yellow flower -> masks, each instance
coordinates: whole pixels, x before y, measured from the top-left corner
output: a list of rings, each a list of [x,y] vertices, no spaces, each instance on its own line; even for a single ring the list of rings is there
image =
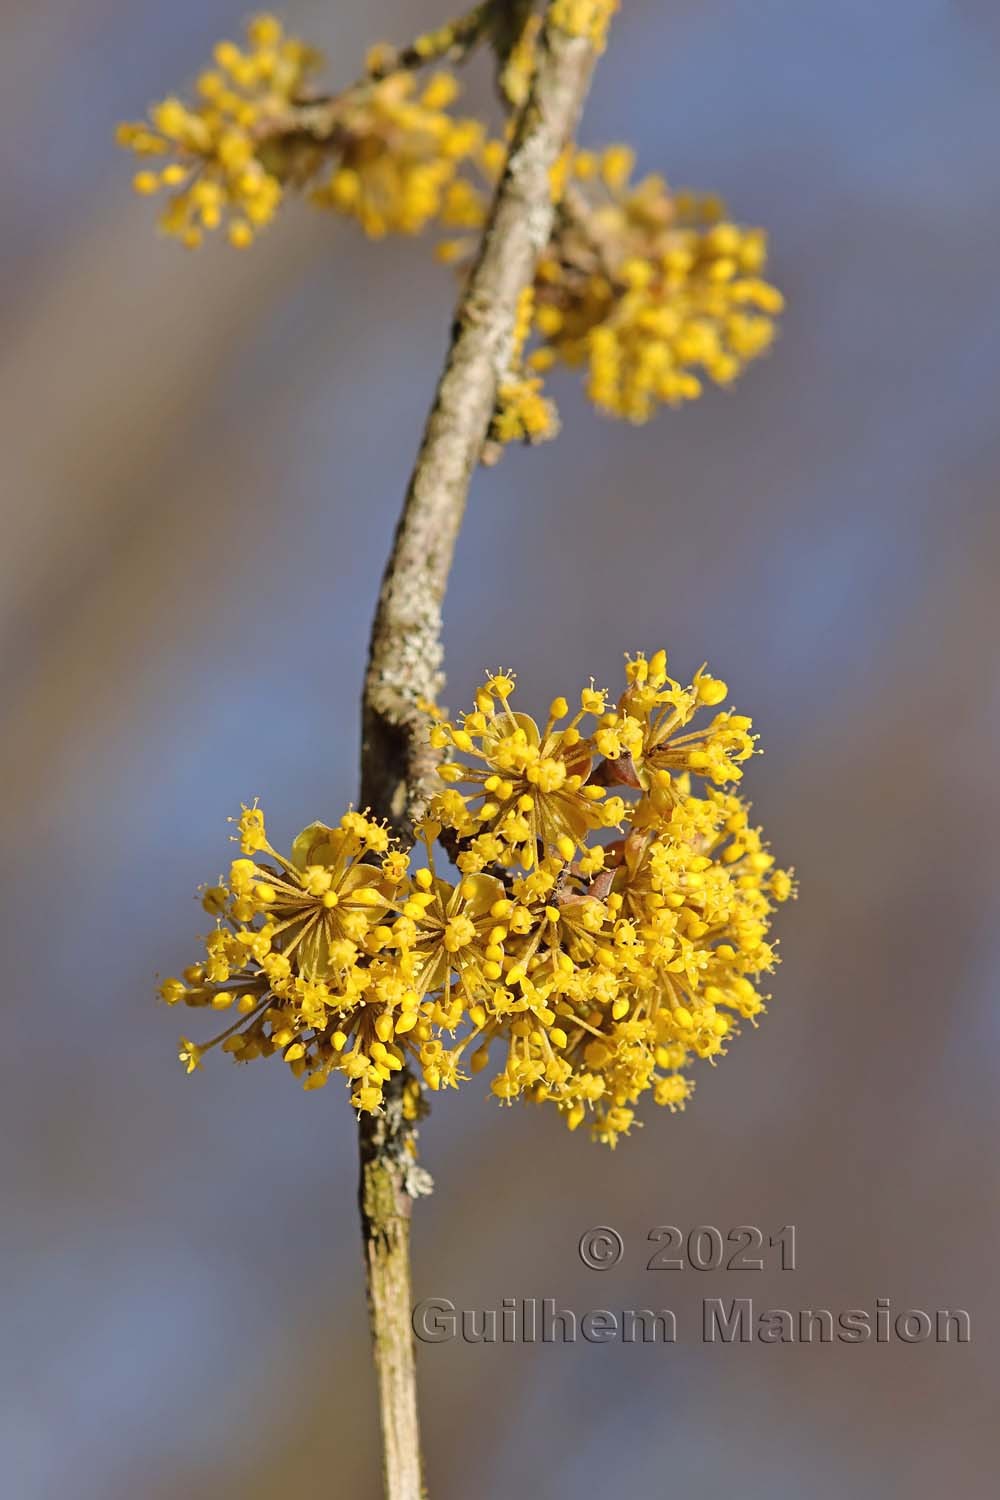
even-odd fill
[[[533,287],[523,289],[519,299],[507,374],[498,387],[496,407],[488,436],[495,442],[502,444],[519,441],[529,445],[554,437],[558,431],[558,417],[554,404],[543,395],[541,377],[528,375],[523,367],[523,349],[531,330],[534,301]]]
[[[594,1139],[612,1146],[638,1124],[638,1106],[647,1095],[671,1113],[684,1108],[694,1087],[686,1071],[694,1061],[720,1059],[744,1021],[756,1026],[768,998],[760,983],[778,961],[769,928],[775,906],[795,895],[794,876],[778,868],[744,801],[727,788],[753,747],[747,722],[721,710],[701,732],[686,727],[700,708],[719,709],[727,685],[701,668],[687,688],[668,676],[665,651],[627,660],[625,688],[615,708],[593,687],[584,690],[572,717],[566,698],[554,699],[544,726],[511,708],[514,674],[495,672],[478,690],[475,709],[454,724],[434,710],[431,742],[461,758],[443,763],[446,784],[418,833],[427,864],[415,870],[377,822],[352,810],[334,827],[313,823],[296,838],[287,860],[272,848],[258,804],[243,806],[235,836],[242,849],[225,883],[208,888],[203,901],[218,923],[206,938],[204,959],[160,985],[164,1002],[232,1012],[234,1020],[202,1047],[183,1040],[180,1059],[193,1072],[207,1049],[218,1045],[240,1063],[278,1052],[308,1088],[321,1087],[337,1071],[346,1078],[356,1110],[378,1111],[385,1082],[405,1068],[432,1090],[454,1087],[496,1062],[490,1092],[504,1105],[519,1099],[555,1106],[572,1130],[587,1121]],[[455,883],[436,868],[437,844],[459,865]]]
[[[729,691],[723,681],[707,676],[703,667],[686,689],[666,674],[666,653],[660,650],[648,663],[641,653],[628,666],[629,685],[620,702],[620,711],[630,728],[629,745],[642,784],[649,788],[656,786],[668,792],[672,784],[668,774],[655,775],[688,770],[720,784],[741,780],[743,764],[755,751],[751,719],[728,710],[717,713],[705,728],[682,733],[701,707],[718,705]]]
[[[308,826],[293,842],[290,861],[279,860],[280,870],[263,870],[267,878],[253,887],[260,910],[266,913],[273,948],[288,958],[295,954],[296,971],[308,980],[342,979],[389,906],[387,882],[380,866],[363,862],[363,856],[381,843],[386,833],[380,825],[351,826],[349,813],[340,827],[334,830],[319,822]]]
[[[516,441],[531,445],[554,437],[558,431],[558,420],[553,403],[542,394],[542,379],[535,376],[507,380],[499,386],[497,397],[497,407],[490,429],[490,437],[497,442],[504,444]]]
[[[116,139],[143,158],[163,158],[164,166],[140,170],[133,181],[137,192],[148,196],[166,188],[170,195],[160,220],[160,229],[192,248],[201,243],[204,233],[225,226],[230,242],[239,249],[251,243],[257,231],[272,219],[282,195],[282,176],[266,162],[266,142],[288,128],[289,113],[302,101],[307,80],[319,61],[318,54],[297,39],[286,36],[276,17],[262,14],[248,24],[245,51],[232,42],[220,42],[215,50],[214,65],[198,78],[198,101],[190,105],[172,96],[152,107],[148,120],[120,125]]]
[[[322,59],[314,50],[284,32],[276,18],[264,14],[249,23],[244,48],[226,40],[215,47],[213,63],[198,79],[196,102],[169,97],[153,107],[148,120],[123,124],[117,132],[118,143],[157,165],[144,166],[134,177],[135,190],[143,195],[170,193],[159,226],[191,248],[201,243],[205,232],[225,227],[231,245],[244,249],[274,216],[286,186],[305,187],[325,172],[325,179],[311,191],[312,201],[355,219],[372,238],[392,232],[414,234],[438,214],[455,223],[458,167],[481,150],[484,130],[478,122],[449,112],[459,87],[451,73],[435,73],[420,92],[413,76],[403,70],[364,80],[339,95],[322,101],[312,91],[311,76]]]
[[[435,1024],[453,1031],[470,1005],[491,999],[494,984],[502,975],[503,940],[496,935],[500,912],[509,906],[501,880],[483,873],[465,876],[455,887],[427,870],[418,871],[414,886],[393,928],[391,942],[420,996],[437,993],[441,997],[425,1012]],[[487,956],[491,949],[497,949],[494,957]]]
[[[751,361],[770,348],[784,298],[760,276],[768,256],[764,232],[720,220],[723,209],[716,198],[673,195],[664,180],[654,174],[632,184],[634,155],[626,146],[612,146],[598,158],[589,152],[578,152],[573,164],[574,194],[540,266],[536,290],[536,329],[541,341],[528,359],[539,371],[556,360],[587,369],[589,396],[602,411],[635,422],[646,422],[661,404],[676,405],[701,395],[703,375],[720,385],[729,385]]]
[[[654,174],[633,183],[635,154],[627,145],[613,145],[599,153],[577,150],[568,154],[559,167],[561,210],[522,306],[530,315],[526,326],[519,320],[507,381],[502,383],[492,436],[498,442],[541,440],[556,431],[555,410],[542,394],[540,377],[558,363],[586,370],[588,396],[601,411],[637,423],[648,421],[662,405],[677,405],[702,395],[704,378],[726,386],[771,346],[784,298],[762,275],[768,257],[765,232],[726,221],[722,203],[712,195],[674,194],[662,177]],[[484,224],[492,189],[506,161],[506,143],[490,140],[466,161],[474,178],[460,177],[449,186],[441,221],[449,228],[474,229]],[[447,263],[472,254],[473,240],[450,239],[438,246],[438,257]]]
[[[186,1038],[181,1037],[178,1056],[181,1063],[185,1065],[186,1072],[190,1073],[201,1067],[201,1049]]]
[[[479,149],[484,129],[477,121],[450,116],[448,109],[458,89],[451,74],[434,75],[420,94],[413,76],[397,71],[346,96],[337,121],[338,162],[330,175],[312,194],[313,202],[355,219],[368,236],[378,239],[391,232],[416,234],[438,215],[454,214],[456,174],[461,163]]]
[[[511,138],[487,140],[481,122],[451,112],[459,88],[452,73],[436,72],[422,85],[383,48],[369,56],[370,74],[338,95],[320,98],[311,86],[318,55],[265,14],[248,24],[245,47],[221,41],[190,105],[174,95],[154,106],[147,120],[119,126],[118,140],[144,160],[133,185],[142,196],[168,192],[160,228],[189,246],[199,245],[206,233],[223,227],[232,246],[244,249],[273,217],[287,187],[308,190],[312,202],[356,221],[369,237],[418,233],[433,221],[459,233],[482,229]],[[553,198],[559,207],[550,239],[522,301],[484,457],[493,462],[508,442],[538,443],[558,432],[557,411],[542,389],[542,376],[557,363],[585,370],[588,395],[601,411],[633,422],[646,422],[662,405],[677,405],[700,396],[706,379],[725,387],[772,345],[782,294],[762,276],[768,259],[765,233],[730,222],[718,197],[673,191],[658,174],[634,181],[635,154],[628,145],[614,144],[599,152],[569,148],[552,171]],[[524,99],[532,76],[539,17],[531,15],[501,69],[501,87],[515,105]],[[614,0],[560,0],[551,19],[573,33],[602,37]],[[451,52],[459,34],[453,25],[420,39],[406,54],[411,66]],[[472,235],[442,240],[436,254],[445,263],[465,261],[475,248]],[[482,25],[466,38],[469,46],[486,34]]]
[[[499,674],[487,680],[478,693],[476,711],[465,715],[460,724],[438,723],[430,730],[431,744],[443,749],[447,744],[475,763],[448,761],[440,769],[446,781],[471,784],[476,790],[463,795],[465,813],[456,816],[454,802],[444,797],[432,803],[432,815],[460,834],[466,834],[471,821],[480,832],[494,838],[500,859],[530,869],[541,854],[555,853],[565,861],[571,860],[591,830],[617,826],[623,809],[619,798],[605,799],[605,788],[588,784],[594,750],[577,726],[587,716],[603,710],[604,697],[590,689],[581,695],[581,708],[562,729],[555,726],[568,715],[568,705],[562,698],[554,702],[543,731],[530,716],[510,709],[514,678]]]

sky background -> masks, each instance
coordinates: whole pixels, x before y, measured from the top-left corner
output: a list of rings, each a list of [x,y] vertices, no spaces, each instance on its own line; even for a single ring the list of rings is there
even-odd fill
[[[416,1293],[479,1309],[512,1297],[553,1296],[573,1309],[673,1306],[677,1346],[427,1346],[419,1358],[431,1495],[569,1500],[582,1492],[837,1500],[846,1492],[936,1500],[944,1487],[985,1496],[995,1483],[997,904],[998,562],[996,359],[1000,318],[1000,13],[990,0],[628,0],[600,67],[580,139],[634,141],[642,168],[726,196],[735,218],[767,226],[788,309],[775,351],[729,390],[635,430],[594,415],[569,377],[556,381],[563,436],[477,476],[445,611],[450,706],[466,706],[482,668],[515,666],[526,708],[587,682],[617,683],[623,651],[667,645],[679,676],[709,659],[763,735],[747,788],[781,860],[797,865],[803,894],[780,918],[783,960],[767,1017],[714,1069],[703,1065],[686,1115],[655,1113],[612,1156],[540,1112],[500,1109],[476,1082],[437,1101],[422,1141],[438,1190],[414,1220]],[[245,7],[220,0],[9,0],[0,13],[0,417],[3,451],[0,575],[0,791],[6,867],[0,929],[7,976],[0,1073],[4,1335],[0,1345],[0,1459],[10,1500],[306,1500],[377,1493],[378,1450],[356,1221],[353,1117],[338,1089],[304,1095],[278,1065],[236,1069],[219,1057],[189,1080],[176,1062],[177,1017],[154,1001],[154,979],[190,961],[203,920],[192,893],[228,862],[226,815],[259,794],[280,843],[315,816],[333,820],[356,793],[359,683],[377,582],[445,345],[454,286],[423,243],[366,244],[351,228],[294,203],[248,255],[213,246],[193,257],[156,237],[112,128],[195,75],[217,37],[237,34]],[[703,1346],[697,1310],[704,1296],[753,1296],[758,1307],[966,1307],[971,1345]],[[796,1272],[646,1272],[652,1226],[798,1226]],[[327,50],[333,85],[350,82],[371,39],[403,40],[443,15],[436,3],[303,4],[284,9],[290,26]],[[602,1223],[621,1231],[626,1253],[614,1271],[588,1272],[575,1254],[581,1232]],[[467,102],[488,94],[478,69]]]

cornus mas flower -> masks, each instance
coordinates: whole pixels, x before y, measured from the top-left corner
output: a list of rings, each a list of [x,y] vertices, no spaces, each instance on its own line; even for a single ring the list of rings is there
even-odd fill
[[[474,763],[448,761],[439,768],[442,780],[472,784],[476,789],[456,800],[445,795],[435,800],[432,811],[445,827],[467,836],[474,825],[479,831],[460,867],[471,868],[497,861],[531,867],[540,855],[552,850],[565,860],[572,859],[590,831],[619,825],[625,806],[619,797],[607,798],[604,786],[588,784],[595,749],[578,728],[583,720],[604,713],[605,695],[589,688],[580,694],[580,708],[565,726],[558,727],[570,712],[566,699],[555,699],[543,730],[528,716],[510,709],[515,680],[507,673],[490,676],[477,695],[475,711],[464,715],[460,725],[440,723],[431,730],[431,744],[437,748],[454,747]]]
[[[620,701],[618,713],[607,720],[607,731],[602,740],[605,755],[614,760],[622,751],[630,752],[641,785],[671,790],[670,771],[692,770],[718,784],[741,780],[743,764],[755,751],[750,719],[728,710],[717,713],[706,727],[681,734],[702,707],[719,705],[729,693],[726,683],[708,675],[703,667],[687,689],[667,675],[665,653],[660,651],[648,661],[640,654],[625,667],[629,686]]]
[[[558,227],[537,271],[535,325],[542,341],[528,361],[538,371],[558,362],[586,367],[590,398],[604,411],[637,423],[650,419],[659,404],[677,404],[702,394],[702,376],[726,386],[773,343],[775,316],[783,309],[783,296],[761,276],[768,253],[763,231],[743,228],[725,219],[724,207],[718,198],[671,192],[662,177],[651,175],[632,183],[633,153],[626,146],[613,146],[599,154],[579,150],[572,159]]]
[[[162,230],[192,248],[201,243],[204,231],[226,226],[231,243],[240,249],[251,243],[257,230],[271,220],[282,195],[281,178],[264,163],[263,143],[285,127],[320,56],[297,39],[286,37],[277,18],[264,14],[248,23],[245,50],[226,40],[215,47],[214,66],[203,72],[197,82],[198,101],[191,106],[172,96],[151,108],[149,121],[120,125],[118,142],[152,161],[168,159],[158,170],[151,165],[135,174],[134,185],[139,194],[152,195],[165,188],[171,195],[159,221]]]
[[[336,1067],[354,1083],[357,1106],[377,1108],[383,1082],[402,1065],[402,1057],[384,1044],[415,1021],[415,999],[394,973],[375,961],[388,930],[381,924],[407,868],[406,858],[391,850],[384,827],[352,811],[335,828],[313,823],[297,837],[287,860],[267,840],[262,812],[255,806],[244,809],[239,821],[239,837],[244,857],[233,861],[227,881],[204,890],[203,905],[218,921],[205,940],[206,958],[160,986],[167,1003],[236,1011],[237,1020],[200,1049],[183,1039],[180,1056],[191,1071],[207,1049],[218,1044],[242,1061],[280,1051],[297,1075],[323,1082]]]
[[[479,148],[485,131],[479,121],[451,117],[446,110],[458,95],[458,85],[452,74],[436,73],[419,93],[413,76],[398,72],[347,95],[338,119],[335,140],[338,162],[331,175],[311,194],[314,202],[356,219],[368,237],[379,238],[390,232],[416,234],[440,214],[461,162]]]
[[[538,442],[558,430],[554,409],[542,393],[541,376],[558,364],[585,369],[591,401],[604,412],[637,423],[647,422],[661,405],[677,405],[702,395],[704,378],[726,386],[774,342],[776,317],[785,305],[781,293],[761,276],[768,256],[765,233],[726,221],[723,203],[715,196],[671,192],[663,178],[654,173],[633,184],[634,153],[625,145],[613,145],[600,152],[576,150],[565,155],[553,177],[552,191],[559,208],[552,237],[539,261],[529,303],[530,325],[518,329],[517,359],[506,387],[501,386],[492,436],[501,441]],[[486,221],[491,185],[499,178],[507,155],[503,142],[491,141],[469,159],[481,178],[460,178],[451,188],[440,222],[461,229],[477,229]],[[444,261],[463,260],[474,247],[471,237],[443,240],[437,254]],[[519,419],[522,405],[530,420]]]
[[[555,436],[558,431],[558,418],[554,404],[542,394],[542,378],[526,371],[523,361],[524,348],[531,331],[534,305],[534,290],[530,286],[525,288],[520,297],[507,373],[498,386],[496,406],[488,438],[499,445],[517,441],[528,444],[535,444]]]
[[[435,872],[433,840],[440,832],[440,826],[427,822],[419,829],[427,851],[428,867],[418,870],[388,940],[402,972],[407,974],[419,999],[429,995],[438,997],[423,1013],[434,1025],[454,1031],[466,1011],[488,1001],[503,970],[491,948],[498,916],[510,907],[501,879],[481,873],[467,877],[453,885]]]
[[[767,999],[758,986],[777,961],[769,933],[774,906],[795,893],[792,876],[778,868],[744,801],[730,789],[753,749],[748,720],[720,710],[700,729],[687,728],[700,711],[719,709],[726,685],[702,669],[686,687],[668,676],[665,652],[627,660],[625,689],[614,708],[596,688],[583,689],[575,713],[558,697],[543,724],[512,708],[512,674],[492,673],[477,693],[475,709],[454,723],[438,717],[429,732],[433,746],[454,753],[440,768],[445,782],[410,854],[392,846],[383,826],[352,811],[335,828],[313,823],[296,838],[287,860],[271,847],[259,807],[245,807],[239,820],[241,851],[225,882],[204,891],[205,909],[217,919],[201,962],[160,986],[164,1001],[236,1013],[236,1020],[206,1045],[182,1039],[179,1056],[190,1072],[216,1044],[240,1061],[279,1052],[308,1087],[321,1087],[335,1071],[345,1075],[358,1111],[378,1112],[387,1080],[406,1065],[431,1090],[457,1086],[495,1061],[494,1096],[554,1105],[572,1129],[588,1119],[594,1138],[612,1145],[634,1125],[636,1106],[646,1093],[670,1111],[683,1108],[692,1090],[688,1064],[721,1056],[742,1022],[756,1023]],[[459,872],[453,881],[444,871],[445,850]]]
[[[274,215],[287,188],[303,189],[313,204],[354,220],[369,237],[419,233],[431,222],[459,234],[436,247],[443,262],[468,260],[506,163],[512,122],[504,139],[486,140],[482,123],[452,114],[459,84],[450,72],[436,72],[422,86],[411,71],[442,56],[464,56],[490,33],[490,8],[485,7],[396,53],[381,45],[369,51],[364,77],[338,94],[322,96],[312,81],[321,57],[267,14],[249,22],[244,47],[224,40],[198,81],[195,104],[171,97],[154,106],[147,121],[120,126],[119,141],[149,161],[133,178],[141,194],[169,193],[159,226],[190,247],[223,225],[233,246],[246,248]],[[597,152],[567,148],[550,174],[557,217],[533,284],[524,295],[483,458],[492,463],[510,442],[536,443],[556,435],[559,416],[543,389],[543,375],[556,364],[585,369],[588,395],[602,412],[643,423],[663,405],[677,405],[700,395],[705,379],[727,386],[772,343],[783,296],[762,277],[768,253],[765,234],[727,221],[722,203],[712,196],[672,192],[658,174],[633,181],[634,153],[623,144]],[[529,15],[499,70],[500,89],[512,108],[525,102],[533,74],[539,17]],[[614,6],[589,0],[566,0],[565,28],[604,28]]]
[[[369,76],[334,98],[319,97],[311,80],[321,61],[320,54],[284,32],[277,18],[264,14],[249,22],[244,48],[225,40],[215,47],[214,64],[199,77],[194,105],[172,96],[151,108],[149,121],[120,125],[118,142],[150,160],[166,159],[162,168],[146,167],[133,178],[137,192],[152,195],[164,188],[171,193],[159,227],[192,248],[201,243],[204,232],[226,225],[231,244],[244,249],[273,217],[287,185],[302,187],[327,174],[312,191],[312,201],[352,218],[373,238],[390,232],[415,233],[438,214],[461,161],[480,147],[484,131],[480,123],[448,114],[459,88],[450,73],[436,73],[419,93],[412,75],[397,71],[379,77],[384,52],[376,48],[368,58]]]

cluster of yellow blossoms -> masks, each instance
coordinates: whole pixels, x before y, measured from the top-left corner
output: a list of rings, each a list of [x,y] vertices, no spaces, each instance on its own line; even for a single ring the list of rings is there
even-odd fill
[[[225,224],[232,245],[246,247],[273,215],[287,185],[306,189],[311,202],[356,220],[367,235],[416,234],[432,223],[453,235],[437,247],[442,261],[464,260],[474,244],[466,233],[481,229],[507,155],[507,140],[486,139],[482,123],[450,112],[459,91],[453,74],[438,71],[420,89],[410,69],[471,46],[488,33],[489,6],[481,6],[464,20],[421,38],[402,54],[374,47],[363,80],[334,97],[320,97],[310,83],[319,54],[285,33],[275,17],[262,14],[249,23],[245,47],[222,41],[215,50],[215,65],[198,79],[199,102],[193,108],[172,97],[152,108],[149,121],[120,126],[119,141],[146,158],[166,158],[165,166],[140,170],[133,181],[142,194],[170,191],[160,227],[193,247],[207,231]],[[525,300],[508,377],[501,385],[490,445],[541,441],[558,431],[557,411],[542,391],[542,375],[557,363],[586,370],[588,394],[599,409],[616,417],[643,423],[662,405],[677,405],[701,395],[705,378],[724,387],[772,345],[783,296],[762,276],[768,254],[765,233],[730,222],[718,198],[671,191],[659,175],[633,181],[634,155],[618,144],[600,152],[569,150],[553,174],[556,226]],[[530,13],[500,72],[501,86],[513,108],[527,96],[539,19]],[[566,28],[605,26],[612,0],[564,0]]]
[[[498,386],[495,409],[489,432],[489,441],[502,445],[516,441],[532,445],[556,435],[560,423],[555,406],[543,393],[542,377],[526,368],[524,350],[532,329],[535,300],[534,287],[528,286],[522,293],[519,299],[511,352],[507,373]],[[484,462],[490,462],[489,451],[484,454]]]
[[[633,182],[634,154],[626,145],[614,145],[601,152],[572,150],[559,165],[552,188],[559,206],[553,235],[537,267],[531,298],[531,326],[520,334],[519,351],[534,337],[521,389],[530,390],[537,414],[547,406],[539,377],[557,364],[586,369],[588,395],[600,410],[635,423],[646,422],[661,404],[676,405],[700,396],[705,376],[722,387],[731,383],[750,361],[770,349],[784,297],[761,276],[768,255],[765,231],[728,222],[723,202],[715,196],[672,192],[662,177],[654,174]],[[479,227],[488,213],[488,194],[462,179],[464,227]],[[551,407],[548,421],[526,430],[513,421],[506,435],[534,442],[551,435],[558,425]],[[476,160],[487,180],[502,167],[502,152],[492,143]],[[452,238],[439,245],[440,258],[459,260],[472,250],[469,238]]]
[[[321,60],[320,54],[286,33],[274,15],[259,15],[248,24],[245,47],[224,40],[215,47],[214,66],[200,75],[195,106],[171,97],[152,107],[148,121],[120,125],[118,142],[143,157],[168,159],[162,169],[141,169],[133,179],[137,192],[150,195],[167,188],[170,196],[159,227],[192,248],[201,243],[204,232],[226,225],[231,243],[241,249],[272,218],[286,186],[312,184],[311,201],[356,219],[368,236],[418,232],[442,212],[445,192],[461,161],[481,149],[485,130],[478,121],[453,117],[448,111],[459,90],[452,74],[436,73],[419,93],[413,76],[405,71],[382,72],[385,49],[373,49],[363,81],[335,98],[320,98],[310,80]]]
[[[701,395],[703,375],[721,386],[730,384],[749,362],[772,346],[782,294],[761,276],[768,253],[765,232],[730,222],[718,197],[671,192],[663,178],[653,174],[633,183],[634,154],[625,146],[612,146],[600,154],[578,150],[573,157],[556,231],[537,271],[535,325],[541,341],[528,363],[541,371],[558,362],[587,368],[589,396],[600,409],[633,422],[646,422],[659,404],[678,404]]]
[[[351,810],[335,828],[313,823],[296,838],[287,859],[270,846],[259,807],[245,807],[239,820],[241,850],[225,882],[204,891],[204,906],[216,919],[204,959],[160,987],[164,1001],[235,1013],[236,1019],[212,1041],[241,1061],[278,1052],[309,1088],[321,1087],[337,1071],[349,1081],[354,1108],[375,1113],[391,1075],[407,1068],[431,1090],[453,1086],[486,1067],[492,1047],[501,1066],[490,1087],[499,1100],[551,1101],[573,1129],[589,1117],[594,1137],[611,1145],[635,1123],[634,1105],[645,1092],[673,1111],[684,1106],[693,1086],[682,1070],[695,1058],[716,1058],[744,1019],[754,1023],[765,1003],[757,982],[777,961],[767,932],[773,907],[794,893],[790,873],[777,869],[745,802],[728,789],[755,748],[748,719],[720,707],[727,685],[701,671],[687,687],[669,677],[663,651],[627,662],[627,685],[615,708],[593,687],[583,690],[575,712],[559,697],[543,726],[511,707],[514,679],[504,672],[489,677],[460,721],[432,720],[431,743],[450,757],[413,851],[395,848],[382,824]],[[180,1058],[192,1071],[206,1049],[183,1039]],[[704,707],[714,711],[703,728],[687,727]]]
[[[198,101],[193,107],[172,96],[151,108],[149,121],[122,124],[118,130],[118,142],[146,159],[170,158],[160,169],[144,168],[133,178],[136,191],[147,196],[166,188],[171,195],[159,222],[162,230],[192,248],[200,244],[204,233],[226,224],[230,242],[239,249],[251,244],[256,231],[272,219],[282,195],[282,180],[277,161],[268,162],[267,146],[295,127],[295,107],[303,97],[308,77],[320,61],[319,55],[297,39],[286,37],[277,18],[265,14],[249,22],[245,50],[230,41],[219,42],[214,51],[214,66],[202,73],[197,82]]]
[[[312,192],[312,202],[356,219],[367,236],[377,239],[390,232],[415,234],[441,215],[460,164],[480,151],[485,132],[481,123],[471,118],[453,118],[447,111],[459,92],[457,81],[449,72],[436,72],[419,94],[412,74],[396,72],[346,94],[330,142],[338,161],[328,179]]]

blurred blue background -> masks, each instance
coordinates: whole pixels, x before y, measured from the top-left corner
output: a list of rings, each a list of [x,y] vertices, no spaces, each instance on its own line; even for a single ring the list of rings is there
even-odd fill
[[[768,226],[788,311],[776,351],[733,388],[636,431],[595,417],[570,379],[555,383],[565,422],[560,441],[477,477],[446,612],[450,706],[464,706],[483,667],[516,665],[528,703],[618,676],[623,650],[668,645],[678,674],[710,659],[764,735],[748,788],[780,856],[799,868],[803,897],[782,915],[783,964],[765,1022],[701,1075],[685,1116],[656,1114],[611,1156],[541,1113],[499,1110],[476,1083],[437,1102],[422,1141],[438,1190],[415,1219],[416,1291],[483,1308],[505,1297],[552,1296],[575,1308],[673,1305],[683,1328],[678,1346],[437,1346],[420,1351],[430,1493],[563,1500],[587,1492],[793,1497],[986,1495],[995,1458],[997,917],[998,337],[1000,318],[1000,15],[991,0],[629,0],[599,72],[581,139],[635,141],[642,169],[725,195],[735,217]],[[377,1492],[377,1438],[354,1204],[354,1133],[346,1096],[302,1094],[278,1065],[237,1070],[219,1058],[188,1080],[175,1060],[177,1015],[156,1007],[152,979],[187,962],[203,924],[192,892],[228,861],[226,815],[257,794],[282,841],[315,815],[335,818],[357,790],[358,684],[379,574],[445,344],[453,287],[423,244],[376,245],[294,203],[248,255],[213,246],[194,257],[156,238],[111,130],[193,76],[218,37],[238,32],[243,5],[193,0],[13,0],[0,13],[3,442],[2,659],[5,996],[0,1460],[11,1500],[305,1499]],[[965,1306],[973,1317],[971,1345],[702,1346],[695,1312],[702,1296],[739,1296],[766,1306]],[[651,1225],[798,1225],[797,1273],[646,1273]],[[286,6],[288,25],[327,50],[333,84],[348,83],[373,37],[402,41],[443,14],[436,3],[302,4]],[[578,1236],[592,1224],[615,1224],[627,1242],[622,1266],[599,1276],[576,1260]],[[479,68],[468,102],[489,94]]]

